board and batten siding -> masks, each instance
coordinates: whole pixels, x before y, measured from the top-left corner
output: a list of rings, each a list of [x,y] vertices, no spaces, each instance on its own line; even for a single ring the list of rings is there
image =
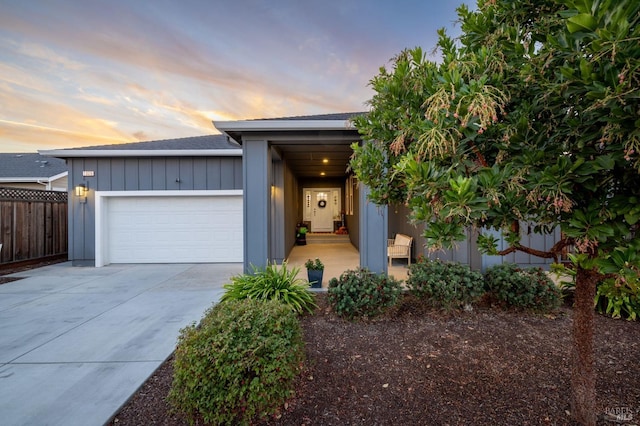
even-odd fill
[[[542,258],[519,251],[505,256],[500,256],[482,255],[482,264],[483,270],[495,265],[506,263],[515,263],[522,266],[531,267],[540,267],[544,269],[549,269],[554,260],[551,258]],[[558,226],[549,234],[545,234],[537,233],[532,231],[534,225],[520,222],[521,236],[521,245],[543,251],[549,251],[553,246],[557,242],[561,239],[561,232]],[[498,239],[498,250],[504,250],[509,247],[502,234],[494,230],[484,232],[486,232]]]
[[[69,177],[69,259],[76,265],[94,266],[95,258],[95,191],[110,191],[223,190],[242,190],[242,156],[213,157],[176,157],[68,158]],[[83,182],[89,188],[86,203],[74,195],[74,188]],[[83,176],[83,172],[93,172],[94,176]]]
[[[458,262],[469,265],[471,269],[484,271],[491,266],[504,263],[515,263],[524,267],[541,267],[545,270],[549,268],[554,259],[544,259],[518,251],[505,256],[493,256],[481,254],[477,246],[477,231],[470,229],[466,230],[467,238],[457,243],[453,249],[430,252],[426,246],[426,241],[423,235],[424,225],[414,226],[410,223],[409,218],[410,210],[405,206],[401,205],[390,208],[389,229],[389,238],[393,238],[396,233],[403,233],[412,236],[414,240],[412,248],[414,259],[421,255],[433,260],[437,259],[445,261]],[[560,229],[555,229],[549,234],[542,234],[533,232],[534,225],[522,222],[520,227],[521,231],[521,245],[547,252],[561,237]],[[501,233],[494,230],[484,231],[498,239],[498,250],[505,250],[508,246]]]

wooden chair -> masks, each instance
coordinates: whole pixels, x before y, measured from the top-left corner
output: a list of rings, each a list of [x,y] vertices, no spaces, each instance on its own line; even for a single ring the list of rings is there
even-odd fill
[[[411,249],[413,238],[409,236],[402,234],[396,234],[395,239],[388,239],[388,247],[387,247],[389,266],[393,265],[392,264],[392,259],[397,258],[407,258],[409,267],[411,264]]]

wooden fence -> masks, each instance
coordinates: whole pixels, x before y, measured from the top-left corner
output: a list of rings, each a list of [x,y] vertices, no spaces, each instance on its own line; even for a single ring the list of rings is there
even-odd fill
[[[62,192],[8,188],[0,188],[0,243],[2,247],[0,251],[0,264],[37,259],[54,256],[61,256],[67,254],[68,248],[68,215],[67,192]]]

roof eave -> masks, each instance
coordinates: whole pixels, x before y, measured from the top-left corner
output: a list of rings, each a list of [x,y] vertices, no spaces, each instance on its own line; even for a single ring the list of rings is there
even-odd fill
[[[68,171],[65,171],[58,174],[52,176],[48,178],[50,182],[51,181],[54,181],[65,177],[68,176]]]
[[[47,182],[51,179],[48,177],[3,177],[1,178],[0,179],[0,183],[36,183],[43,182],[43,181]]]
[[[220,131],[226,133],[249,132],[286,131],[307,131],[330,130],[357,130],[351,120],[242,120],[240,121],[213,121],[214,127]]]
[[[86,149],[56,149],[52,150],[39,150],[40,155],[59,158],[97,157],[193,157],[215,157],[242,156],[242,149],[195,149],[173,150],[120,150],[114,149],[108,150]]]

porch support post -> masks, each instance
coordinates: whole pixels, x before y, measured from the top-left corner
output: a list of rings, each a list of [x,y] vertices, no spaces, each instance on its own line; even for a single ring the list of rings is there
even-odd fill
[[[378,273],[388,273],[387,256],[386,250],[388,231],[388,206],[378,206],[368,200],[369,188],[365,185],[360,183],[359,199],[360,205],[360,239],[359,243],[360,259],[360,265],[369,269],[370,271]]]
[[[251,272],[251,267],[265,267],[270,258],[270,228],[271,212],[270,203],[271,171],[272,160],[268,140],[249,140],[243,139],[243,227],[244,273]]]

